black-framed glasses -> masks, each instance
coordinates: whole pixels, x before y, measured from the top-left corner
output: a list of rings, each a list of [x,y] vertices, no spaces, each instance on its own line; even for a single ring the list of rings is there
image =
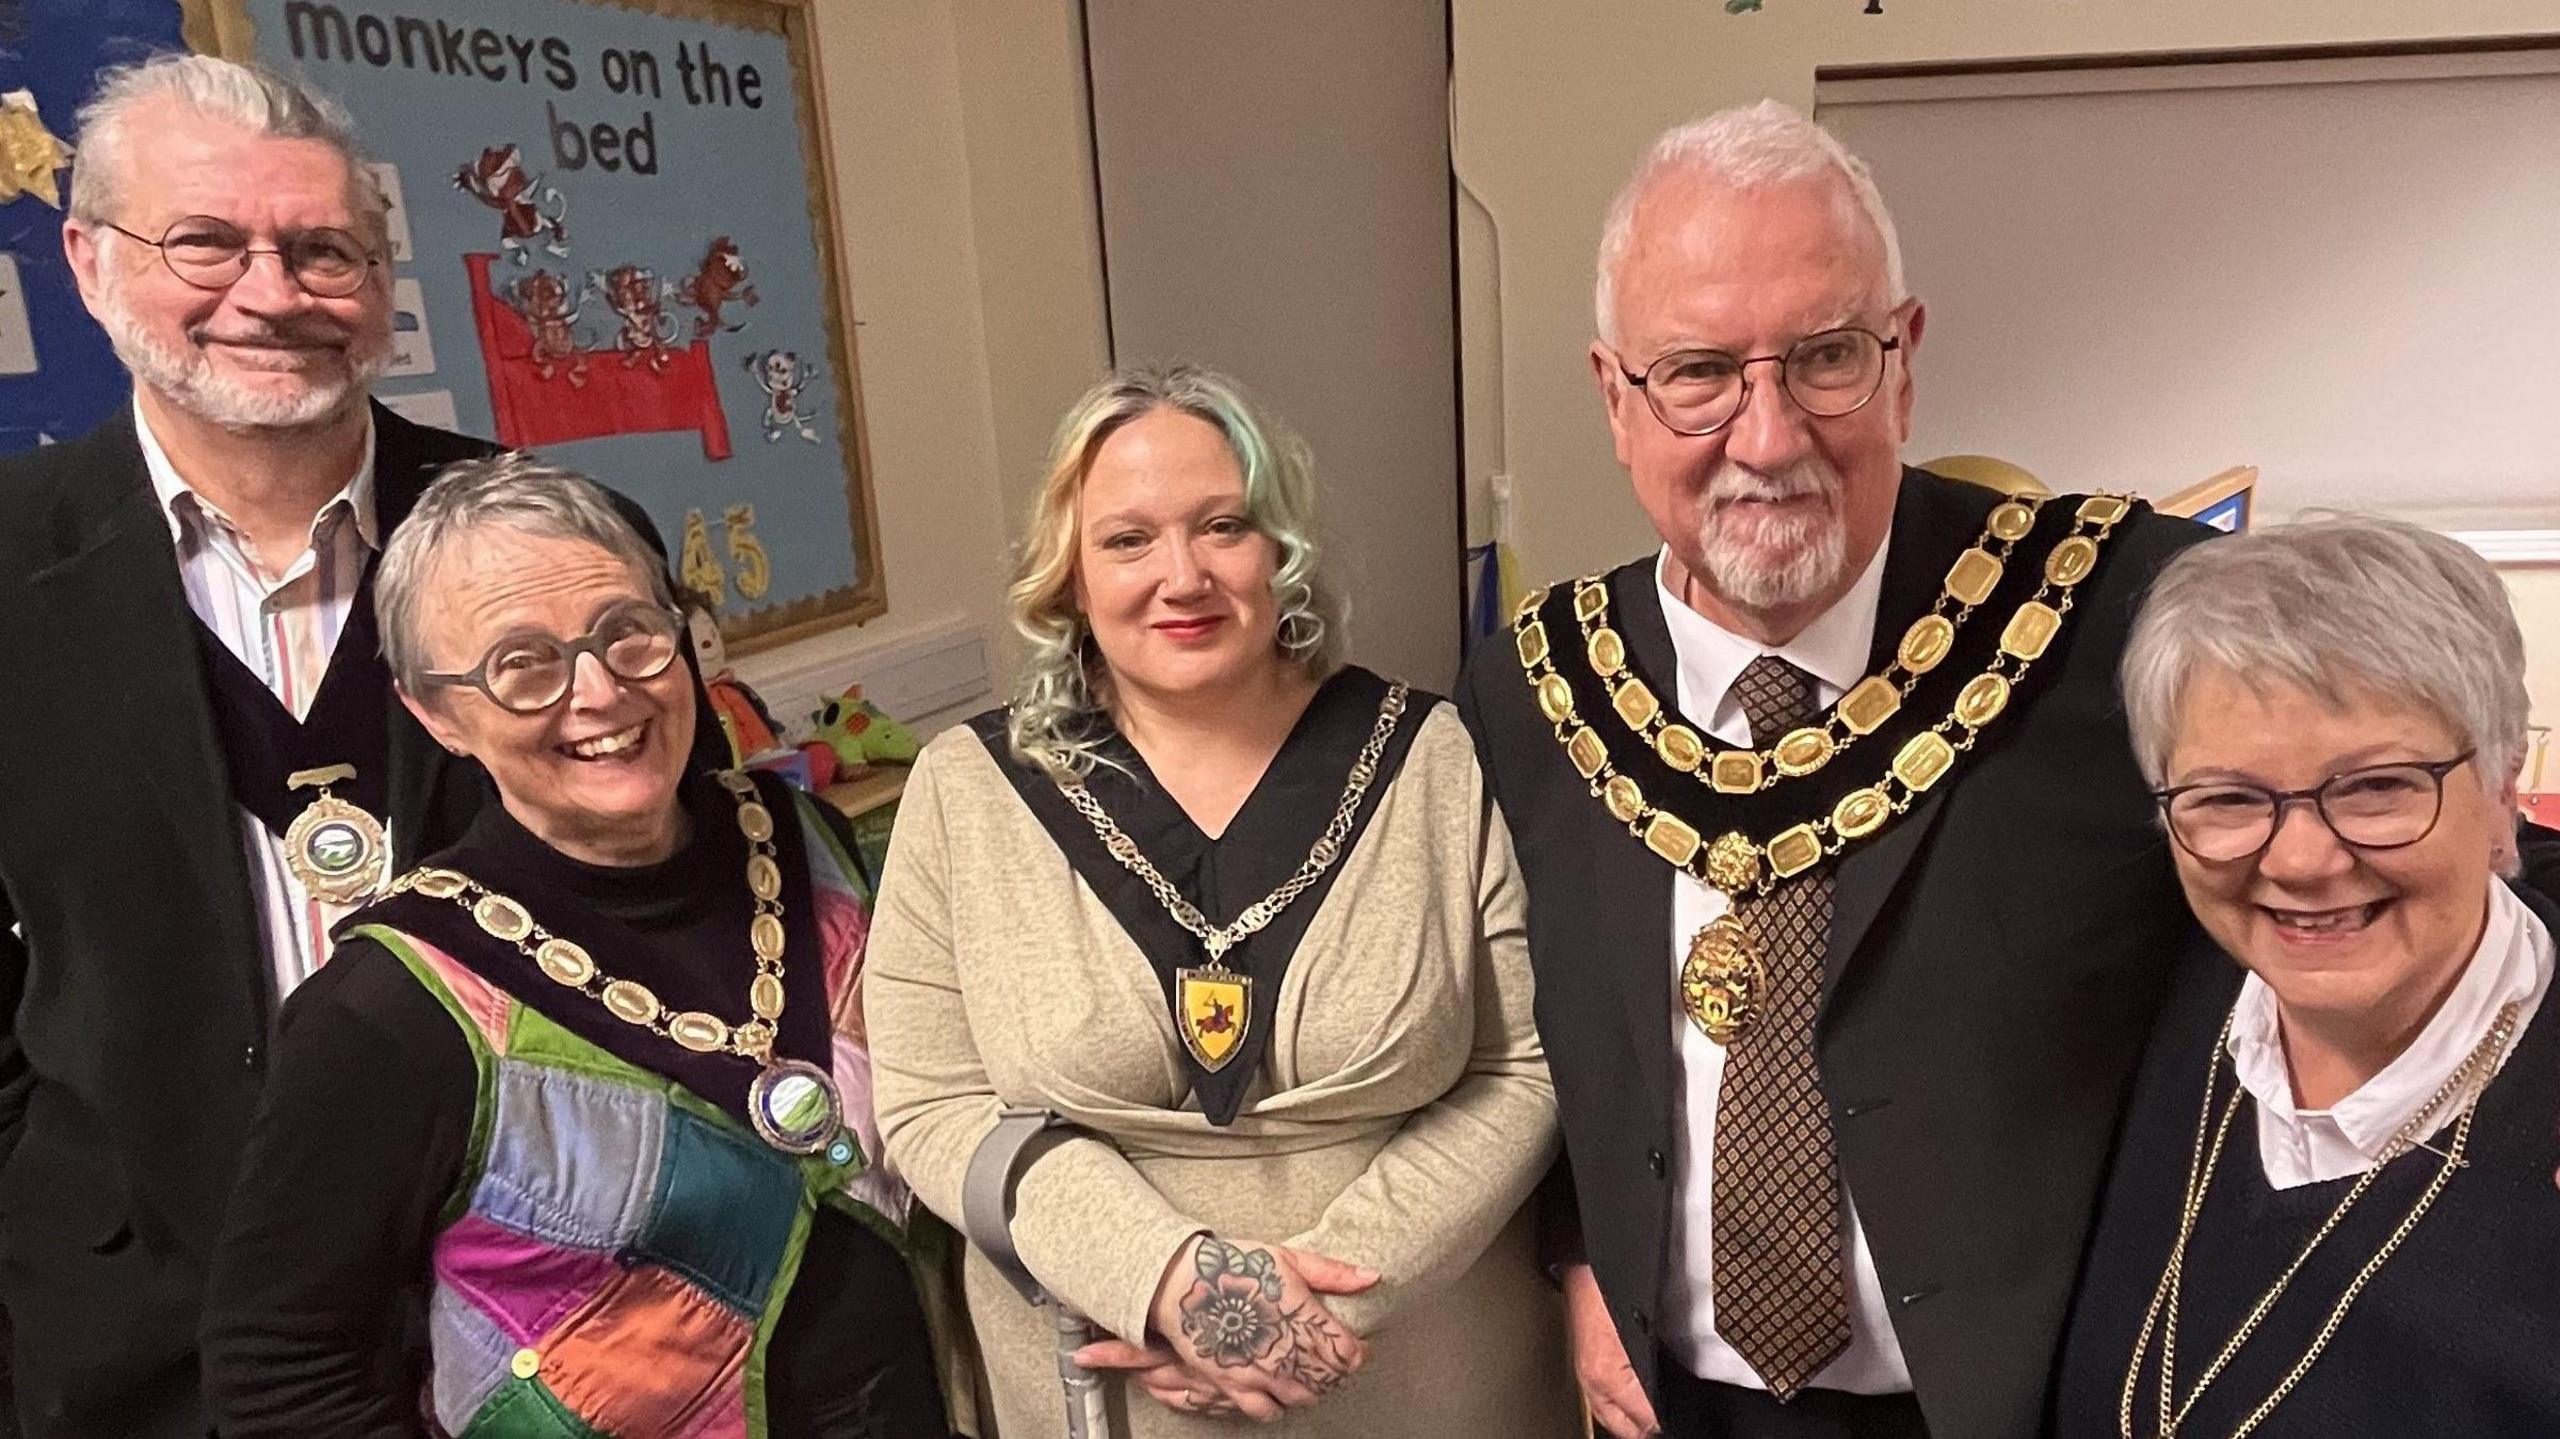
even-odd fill
[[[156,241],[113,222],[101,222],[122,235],[158,249],[169,270],[181,280],[200,289],[223,291],[244,277],[256,255],[275,255],[298,286],[321,298],[342,298],[359,291],[379,257],[349,231],[325,227],[296,232],[273,248],[252,248],[242,228],[218,217],[191,215],[175,220]]]
[[[1657,419],[1674,432],[1694,437],[1714,433],[1730,423],[1747,404],[1752,386],[1748,367],[1765,362],[1778,365],[1781,388],[1805,413],[1824,418],[1844,416],[1863,408],[1881,390],[1888,354],[1900,348],[1902,340],[1851,325],[1810,335],[1795,342],[1782,354],[1739,357],[1723,351],[1703,349],[1674,351],[1655,359],[1641,375],[1618,365],[1626,382],[1642,392]]]
[[[2444,777],[2476,756],[2474,749],[2444,760],[2371,765],[2338,773],[2309,788],[2281,791],[2236,781],[2212,781],[2166,788],[2153,793],[2175,842],[2196,857],[2213,863],[2255,859],[2271,844],[2289,807],[2305,803],[2342,843],[2360,850],[2389,850],[2413,845],[2431,833],[2441,814]]]
[[[477,689],[501,708],[520,715],[537,714],[559,703],[571,690],[579,657],[592,654],[617,679],[629,682],[647,681],[666,671],[676,658],[684,625],[677,612],[649,603],[634,601],[607,608],[586,636],[569,642],[539,631],[518,632],[496,641],[473,670],[459,673],[424,673],[420,679],[437,686],[465,686]]]

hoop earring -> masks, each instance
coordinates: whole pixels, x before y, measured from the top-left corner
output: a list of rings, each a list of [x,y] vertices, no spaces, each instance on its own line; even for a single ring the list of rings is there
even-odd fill
[[[1324,626],[1322,619],[1312,611],[1312,588],[1302,583],[1291,587],[1291,598],[1286,601],[1277,628],[1278,644],[1293,657],[1300,657],[1315,647],[1323,638]]]

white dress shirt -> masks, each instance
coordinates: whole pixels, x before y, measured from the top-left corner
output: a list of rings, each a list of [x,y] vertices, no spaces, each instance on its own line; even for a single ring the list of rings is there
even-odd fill
[[[2511,1001],[2519,1004],[2516,1033],[2529,1024],[2553,981],[2555,940],[2538,916],[2503,882],[2493,881],[2483,935],[2462,976],[2407,1049],[2358,1088],[2325,1111],[2298,1108],[2283,1050],[2274,991],[2253,973],[2245,980],[2235,1006],[2227,1046],[2239,1082],[2255,1101],[2259,1149],[2267,1182],[2278,1191],[2340,1178],[2369,1169],[2393,1136],[2417,1114],[2490,1031],[2498,1011]],[[2438,1131],[2458,1114],[2460,1105],[2446,1106]]]
[[[351,480],[315,513],[307,548],[278,574],[258,564],[234,522],[185,482],[151,429],[136,397],[136,430],[153,488],[175,541],[184,590],[193,613],[299,718],[309,711],[348,617],[369,556],[379,545],[373,502],[373,435],[369,417],[361,459]],[[328,928],[348,910],[312,899],[286,863],[282,841],[245,807],[233,806],[279,1000],[318,967],[329,951]]]
[[[1753,659],[1772,653],[1814,677],[1817,701],[1828,706],[1865,676],[1877,622],[1887,545],[1880,546],[1851,589],[1786,645],[1773,648],[1723,629],[1693,611],[1662,581],[1668,550],[1656,561],[1656,587],[1678,662],[1677,707],[1690,723],[1728,746],[1767,745],[1775,736],[1753,736],[1734,684]],[[1663,1284],[1659,1338],[1668,1351],[1696,1376],[1714,1382],[1765,1390],[1766,1384],[1715,1330],[1712,1282],[1713,1243],[1712,1170],[1715,1127],[1726,1054],[1675,1006],[1670,1017],[1682,1079],[1676,1092],[1675,1127],[1679,1150],[1673,1182],[1675,1214]],[[1850,1345],[1813,1378],[1811,1386],[1865,1394],[1905,1392],[1913,1387],[1854,1203],[1847,1204],[1845,1237],[1850,1265]],[[1695,932],[1727,912],[1725,896],[1685,874],[1675,875],[1668,929],[1669,962],[1676,977]]]

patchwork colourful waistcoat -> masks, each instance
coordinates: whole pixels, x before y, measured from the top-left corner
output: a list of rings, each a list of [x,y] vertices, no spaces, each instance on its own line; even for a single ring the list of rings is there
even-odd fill
[[[477,1110],[463,1173],[432,1251],[430,1407],[438,1426],[458,1439],[745,1439],[766,1434],[764,1367],[767,1344],[791,1287],[818,1204],[835,1206],[905,1246],[909,1194],[880,1167],[867,1050],[839,1031],[830,1057],[855,1152],[843,1163],[785,1155],[685,1087],[626,1063],[543,1017],[433,945],[383,925],[355,929],[395,952],[462,1025],[479,1071]],[[805,797],[797,807],[809,857],[831,1013],[856,975],[869,922],[863,885]]]

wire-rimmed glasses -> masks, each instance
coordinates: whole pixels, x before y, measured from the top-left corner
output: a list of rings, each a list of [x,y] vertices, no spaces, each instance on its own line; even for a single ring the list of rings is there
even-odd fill
[[[1640,375],[1619,365],[1626,382],[1642,392],[1657,419],[1674,432],[1694,437],[1714,433],[1733,421],[1747,402],[1751,387],[1748,367],[1765,362],[1777,364],[1783,391],[1808,414],[1829,419],[1853,413],[1869,403],[1882,387],[1887,355],[1903,344],[1855,325],[1807,335],[1781,354],[1744,357],[1713,349],[1677,350],[1655,359]]]
[[[274,254],[295,282],[310,294],[323,298],[343,298],[361,289],[372,266],[380,259],[351,232],[326,226],[285,236],[275,248],[251,248],[246,233],[234,223],[213,216],[189,215],[172,222],[157,241],[113,222],[103,222],[109,229],[159,251],[170,272],[188,284],[204,290],[225,290],[246,275],[254,255]]]

